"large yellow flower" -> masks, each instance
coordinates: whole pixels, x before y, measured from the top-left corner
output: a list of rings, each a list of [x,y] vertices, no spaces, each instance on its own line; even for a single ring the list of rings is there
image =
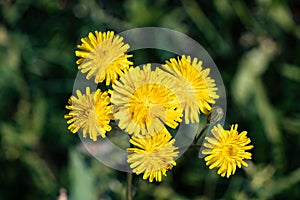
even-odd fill
[[[115,120],[119,120],[118,125],[121,129],[125,129],[126,132],[130,134],[134,133],[135,135],[140,134],[146,135],[147,134],[153,134],[158,132],[165,128],[164,124],[165,124],[172,128],[176,128],[181,120],[182,112],[179,100],[175,94],[178,93],[178,87],[173,80],[171,75],[157,68],[153,71],[151,71],[151,67],[149,63],[148,65],[144,65],[142,69],[138,67],[130,69],[113,87],[111,91],[111,101],[113,106],[114,116]]]
[[[102,33],[95,30],[95,36],[93,33],[89,33],[88,37],[82,38],[81,40],[82,44],[77,46],[79,50],[75,51],[76,56],[80,58],[76,62],[78,65],[78,69],[83,73],[88,72],[86,77],[88,80],[92,77],[95,77],[95,83],[103,82],[106,78],[106,85],[113,83],[128,70],[130,64],[132,66],[132,62],[128,61],[128,58],[132,56],[124,53],[131,47],[127,44],[124,44],[122,37],[118,36],[114,36],[114,32],[110,31]]]
[[[111,126],[109,124],[112,117],[112,109],[110,104],[110,100],[107,92],[102,92],[98,89],[94,92],[91,93],[89,86],[86,89],[86,94],[82,94],[79,89],[76,91],[77,97],[71,96],[68,101],[69,105],[65,107],[71,111],[63,117],[70,120],[68,120],[67,123],[70,124],[68,128],[72,133],[76,133],[81,129],[83,132],[83,137],[86,137],[88,133],[91,140],[97,141],[97,135],[101,135],[104,139],[106,137],[105,133],[111,130]]]
[[[172,58],[163,65],[163,68],[168,72],[175,76],[178,82],[178,84],[181,88],[180,97],[182,101],[182,105],[184,112],[185,119],[185,123],[190,123],[199,122],[199,117],[200,111],[206,114],[211,110],[211,104],[215,104],[215,99],[218,99],[219,97],[216,92],[217,88],[215,82],[216,81],[209,76],[210,70],[209,68],[205,69],[202,68],[202,61],[198,61],[197,57],[192,60],[190,56],[183,56],[177,59]]]
[[[219,124],[214,127],[211,132],[215,138],[210,137],[206,137],[204,145],[207,149],[203,150],[202,153],[206,155],[205,160],[210,169],[219,168],[218,172],[222,177],[227,176],[227,178],[235,173],[237,165],[240,169],[242,165],[246,167],[249,165],[243,159],[251,159],[251,153],[245,151],[252,149],[254,145],[247,145],[252,141],[246,136],[248,132],[244,131],[239,134],[237,130],[238,125],[232,125],[230,130],[224,130],[222,126]]]
[[[178,148],[174,146],[175,139],[173,139],[170,133],[166,129],[162,129],[160,132],[152,136],[134,136],[130,139],[130,143],[137,147],[131,148],[127,148],[127,151],[131,153],[128,156],[128,163],[130,163],[130,166],[137,175],[144,173],[143,179],[149,179],[151,183],[154,179],[157,181],[162,181],[162,175],[166,176],[167,170],[172,169],[172,167],[176,165],[174,158],[177,157],[179,152],[177,150]]]

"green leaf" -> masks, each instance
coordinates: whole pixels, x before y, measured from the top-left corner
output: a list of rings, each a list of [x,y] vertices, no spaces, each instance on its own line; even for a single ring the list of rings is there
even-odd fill
[[[88,168],[85,164],[83,158],[78,151],[77,151],[73,149],[70,153],[70,179],[71,183],[70,194],[70,199],[75,200],[92,200],[96,199],[94,195],[95,195],[94,180]]]

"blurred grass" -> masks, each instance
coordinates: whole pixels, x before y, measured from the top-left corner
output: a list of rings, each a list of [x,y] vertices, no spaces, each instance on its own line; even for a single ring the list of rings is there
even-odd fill
[[[239,123],[239,129],[248,131],[254,145],[253,158],[249,168],[239,171],[230,179],[221,178],[206,167],[203,160],[198,159],[198,150],[191,150],[179,159],[176,167],[168,175],[164,182],[152,184],[146,182],[139,176],[134,178],[134,193],[137,199],[298,199],[300,195],[300,158],[300,117],[299,94],[300,66],[300,25],[300,3],[296,1],[266,1],[258,0],[250,2],[238,1],[206,1],[201,3],[197,1],[163,0],[153,2],[149,0],[135,1],[80,0],[76,1],[60,0],[1,0],[0,5],[0,106],[1,110],[0,117],[0,199],[56,199],[61,187],[66,188],[71,199],[123,199],[125,192],[125,174],[112,170],[80,151],[78,137],[68,132],[63,115],[67,112],[64,107],[71,92],[76,70],[74,51],[81,37],[94,30],[113,30],[117,33],[131,28],[147,26],[156,26],[169,28],[185,33],[203,45],[218,66],[227,90],[228,102],[226,126],[232,123]],[[150,55],[157,60],[166,60],[166,56],[162,50],[160,54]],[[138,62],[148,59],[148,53],[141,52]]]

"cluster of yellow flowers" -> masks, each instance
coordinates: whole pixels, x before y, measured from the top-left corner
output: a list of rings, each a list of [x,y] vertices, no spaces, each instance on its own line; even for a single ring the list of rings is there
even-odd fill
[[[212,111],[212,106],[219,97],[217,91],[215,80],[210,77],[210,68],[203,69],[201,60],[186,55],[166,61],[161,68],[147,64],[140,67],[133,67],[133,63],[127,59],[133,56],[126,53],[130,47],[129,44],[125,44],[122,37],[115,35],[113,31],[103,32],[96,31],[81,39],[82,44],[78,45],[78,49],[75,53],[78,58],[76,62],[80,71],[85,74],[88,80],[92,78],[97,85],[102,83],[112,88],[107,91],[96,90],[92,93],[88,86],[84,94],[77,89],[76,96],[71,96],[66,107],[70,112],[65,115],[71,132],[76,133],[80,130],[85,138],[88,134],[91,140],[96,141],[98,136],[105,138],[107,133],[112,130],[110,121],[114,120],[120,128],[130,135],[131,148],[127,148],[128,156],[127,160],[134,173],[143,174],[143,179],[161,181],[164,174],[176,164],[175,160],[179,153],[178,148],[174,145],[175,140],[166,127],[176,129],[181,122],[188,124],[199,122],[200,113],[207,115]],[[219,125],[212,129],[213,137],[206,137],[204,144],[205,149],[201,152],[206,155],[205,160],[211,169],[215,167],[219,168],[218,174],[230,176],[236,172],[236,166],[248,166],[244,159],[251,159],[251,153],[245,151],[253,148],[245,131],[239,134],[237,130],[237,125],[233,125],[230,130],[225,130]]]

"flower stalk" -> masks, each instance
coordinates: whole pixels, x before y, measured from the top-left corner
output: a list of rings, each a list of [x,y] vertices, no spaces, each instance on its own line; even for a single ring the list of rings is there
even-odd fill
[[[126,200],[132,200],[132,182],[133,174],[131,172],[127,172],[127,177],[126,192]]]

